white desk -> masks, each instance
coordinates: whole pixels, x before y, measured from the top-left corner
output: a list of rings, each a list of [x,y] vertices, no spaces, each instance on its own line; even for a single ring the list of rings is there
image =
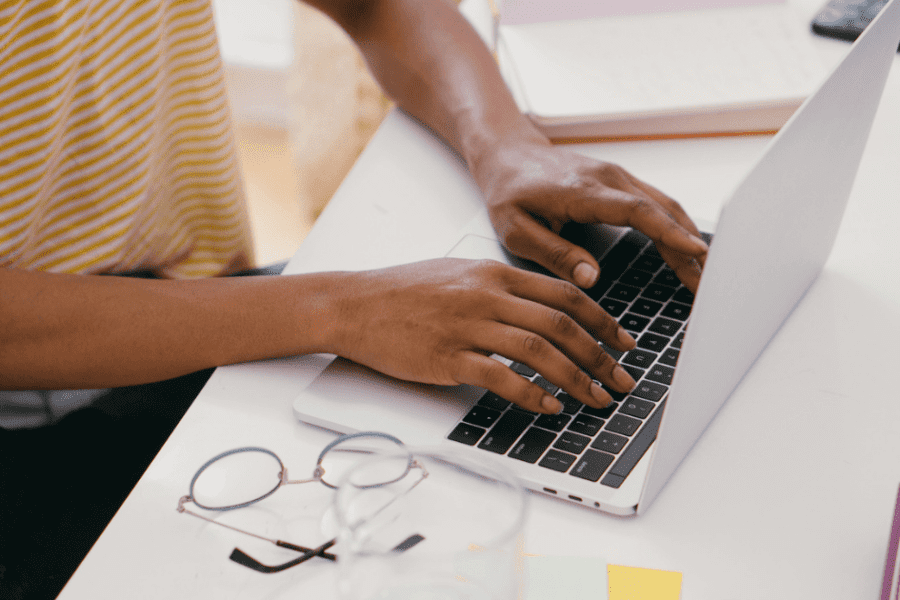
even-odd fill
[[[597,574],[607,562],[684,572],[684,600],[875,598],[879,588],[893,504],[900,478],[900,395],[895,374],[900,366],[900,261],[894,241],[900,214],[900,68],[895,65],[833,254],[822,274],[645,516],[635,519],[616,518],[534,495],[525,548],[531,554],[597,556]],[[296,393],[325,365],[321,357],[311,356],[219,368],[62,594],[61,598],[333,598],[333,565],[318,559],[280,574],[262,576],[226,559],[235,545],[266,562],[277,563],[294,556],[175,512],[195,469],[218,451],[243,445],[262,445],[277,451],[294,475],[311,470],[316,454],[331,436],[294,421],[291,404]],[[323,269],[335,268],[373,242],[385,247],[380,263],[413,249],[417,259],[442,255],[454,232],[473,215],[481,201],[462,164],[439,143],[399,113],[389,117],[299,251],[317,257]],[[715,219],[719,203],[765,146],[766,137],[746,137],[577,146],[579,151],[619,163],[676,197],[698,218]],[[267,509],[237,511],[233,517],[248,527],[270,527],[275,535],[311,545],[321,538],[312,505],[326,501],[322,489],[285,489],[269,500]],[[833,60],[847,49],[842,43],[818,41],[826,60]],[[812,15],[819,1],[799,2]]]

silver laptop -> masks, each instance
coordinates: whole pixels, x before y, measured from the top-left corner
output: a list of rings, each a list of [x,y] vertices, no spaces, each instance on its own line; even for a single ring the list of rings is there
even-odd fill
[[[619,362],[640,379],[632,395],[617,397],[615,411],[603,412],[566,401],[564,414],[554,417],[532,414],[478,388],[428,386],[397,381],[340,358],[331,363],[293,402],[299,420],[340,432],[386,430],[413,445],[449,445],[458,451],[501,462],[533,490],[620,516],[643,512],[649,505],[822,269],[835,239],[885,82],[900,41],[900,0],[891,0],[853,46],[846,57],[782,129],[722,209],[696,298],[677,285],[646,239],[631,230],[599,226],[582,228],[583,241],[618,278],[590,292],[639,339],[639,352],[622,355]],[[497,242],[484,213],[467,226],[448,254],[468,258],[492,258],[516,264]],[[522,365],[511,365],[523,375],[556,390]]]

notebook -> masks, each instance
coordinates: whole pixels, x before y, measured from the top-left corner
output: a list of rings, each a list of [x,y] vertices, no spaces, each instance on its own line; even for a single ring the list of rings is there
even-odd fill
[[[621,357],[627,367],[643,371],[635,393],[619,399],[617,412],[607,415],[566,402],[566,419],[543,418],[504,405],[479,388],[429,386],[397,381],[342,359],[334,360],[296,399],[292,408],[300,420],[340,432],[376,429],[386,431],[411,444],[446,445],[459,452],[502,463],[534,491],[618,515],[640,514],[648,508],[759,354],[819,274],[833,245],[900,36],[900,0],[891,0],[832,73],[782,129],[723,206],[696,298],[677,288],[662,266],[653,269],[654,250],[641,246],[641,236],[626,229],[592,225],[576,232],[607,266],[613,259],[627,261],[617,282],[607,282],[614,297],[596,295],[612,310],[620,310],[624,326],[649,334],[641,350],[647,354]],[[478,215],[462,232],[449,253],[454,256],[512,261],[497,242],[485,214]],[[520,433],[494,430],[504,420]],[[608,251],[618,240],[630,249]],[[649,319],[645,324],[634,322],[635,316]],[[471,429],[460,433],[460,422]]]
[[[639,3],[578,2],[574,0],[550,2],[503,2],[496,32],[496,56],[503,75],[519,106],[545,134],[554,139],[674,136],[778,130],[819,82],[824,72],[809,35],[808,18],[782,2],[686,2],[674,0]]]

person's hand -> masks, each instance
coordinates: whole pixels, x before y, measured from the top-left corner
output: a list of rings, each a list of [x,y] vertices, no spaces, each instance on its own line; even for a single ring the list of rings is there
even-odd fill
[[[472,169],[485,194],[490,218],[502,242],[513,254],[537,263],[558,276],[584,288],[592,287],[599,275],[597,262],[589,252],[557,235],[567,222],[598,223],[633,227],[651,238],[662,256],[687,288],[696,292],[708,248],[694,224],[677,202],[615,165],[595,160],[539,140],[500,145]]]
[[[523,407],[542,413],[559,413],[562,405],[542,388],[519,375],[503,363],[489,355],[495,354],[526,364],[573,397],[592,407],[606,407],[613,399],[594,379],[621,393],[634,387],[634,381],[598,343],[598,339],[619,351],[632,350],[635,340],[592,300],[573,284],[487,260],[440,259],[374,271],[339,275],[339,317],[332,347],[327,350],[399,379],[442,385],[468,384],[483,387]]]

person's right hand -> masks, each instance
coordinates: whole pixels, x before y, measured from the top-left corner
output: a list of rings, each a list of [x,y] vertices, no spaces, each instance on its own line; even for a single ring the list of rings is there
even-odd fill
[[[573,397],[592,407],[606,407],[613,399],[594,379],[619,392],[629,391],[636,383],[618,363],[598,345],[598,339],[617,350],[626,351],[635,347],[635,340],[607,313],[571,283],[486,260],[440,259],[367,272],[339,274],[339,318],[328,351],[400,379],[439,385],[469,384],[483,387],[527,409],[545,413],[559,413],[562,405],[542,388],[518,375],[509,367],[489,355],[495,354],[526,364]]]

